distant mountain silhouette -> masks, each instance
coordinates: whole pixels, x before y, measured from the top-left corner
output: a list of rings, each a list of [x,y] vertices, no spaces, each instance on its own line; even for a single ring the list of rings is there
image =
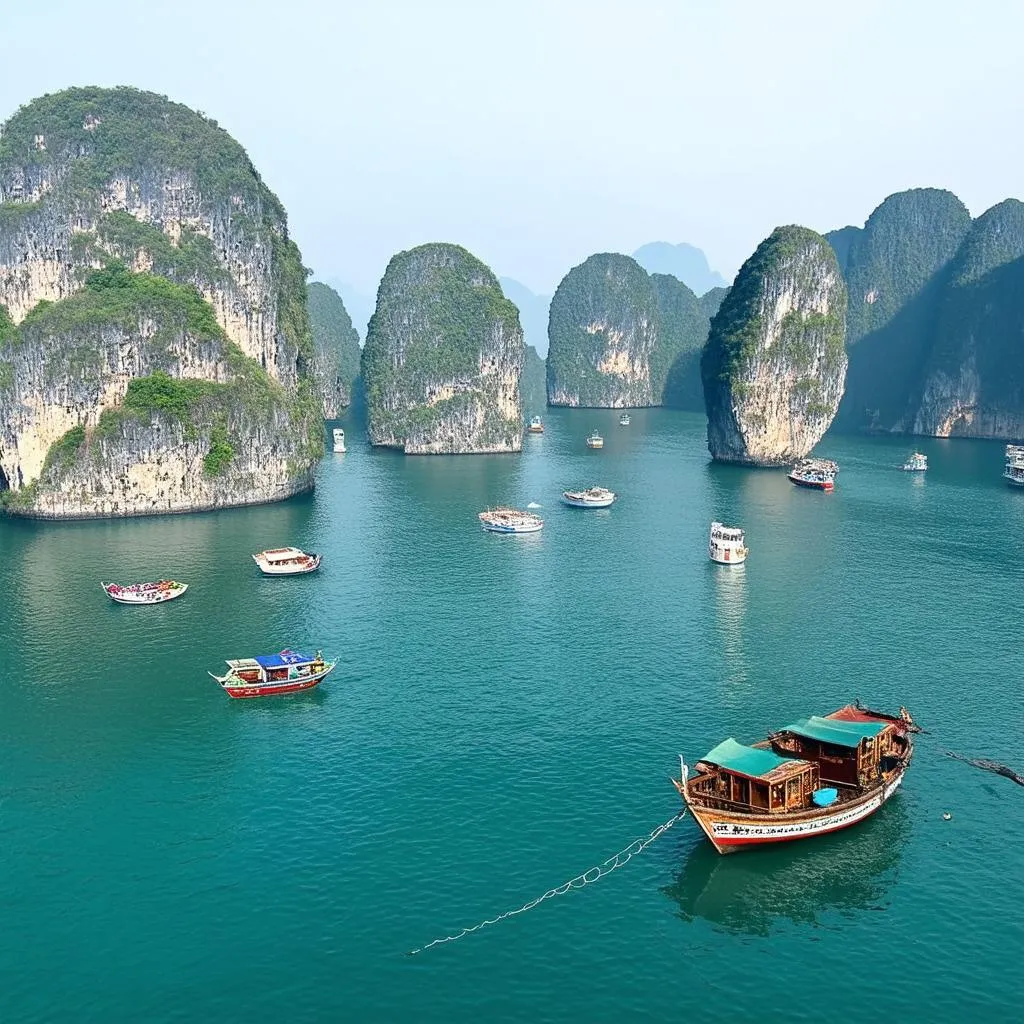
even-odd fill
[[[499,278],[504,295],[518,307],[526,344],[534,346],[541,358],[546,358],[548,347],[548,313],[551,297],[536,294],[520,282],[506,277]]]
[[[365,294],[358,289],[336,277],[329,277],[324,279],[326,284],[336,291],[341,298],[355,328],[359,334],[361,343],[365,341],[368,322],[374,311],[376,303],[375,297]]]
[[[699,297],[714,288],[727,286],[728,282],[718,272],[711,269],[703,251],[686,243],[651,242],[642,246],[632,254],[634,259],[650,273],[655,273],[672,275],[688,286]]]

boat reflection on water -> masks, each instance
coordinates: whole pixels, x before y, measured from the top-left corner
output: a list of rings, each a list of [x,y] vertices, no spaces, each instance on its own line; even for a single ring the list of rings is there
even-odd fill
[[[786,920],[798,924],[819,924],[824,914],[886,909],[909,828],[909,819],[901,795],[869,820],[853,828],[805,842],[762,848],[723,858],[701,837],[694,837],[695,844],[673,882],[661,891],[679,906],[679,916],[690,922],[699,917],[728,932],[767,936],[778,923]]]
[[[740,564],[723,569],[709,562],[708,569],[713,578],[715,617],[713,628],[713,649],[720,651],[724,664],[726,678],[732,682],[745,682],[747,677],[747,663],[745,645],[745,621],[747,609],[747,565]]]

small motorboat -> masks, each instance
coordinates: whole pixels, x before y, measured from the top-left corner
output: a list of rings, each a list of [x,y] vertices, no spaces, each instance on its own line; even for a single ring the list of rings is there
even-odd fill
[[[709,556],[712,561],[719,564],[734,565],[742,564],[747,558],[748,550],[745,544],[745,535],[742,529],[724,526],[721,522],[716,521],[711,524],[709,540]]]
[[[333,442],[333,453],[345,453],[347,450],[345,444],[345,434],[343,429],[335,427],[332,432]]]
[[[565,504],[579,508],[605,508],[611,505],[616,499],[616,494],[603,487],[591,487],[584,490],[568,491],[563,492],[563,500]]]
[[[630,425],[631,420],[629,414],[624,412],[620,416],[618,421],[620,426],[626,426]]]
[[[588,437],[586,441],[587,447],[593,449],[601,449],[604,445],[604,439],[597,431],[593,431]]]
[[[209,672],[231,698],[249,698],[296,693],[316,687],[336,666],[336,662],[326,661],[320,651],[310,655],[286,649],[276,654],[226,661],[229,671],[222,677]]]
[[[542,434],[544,431],[544,426],[540,416],[533,416],[527,428],[527,432],[533,434]]]
[[[523,534],[539,532],[543,527],[543,519],[535,514],[506,507],[493,508],[477,514],[484,530],[491,532],[510,534]]]
[[[283,576],[309,573],[319,568],[322,555],[314,553],[307,553],[295,547],[286,547],[275,549],[271,549],[251,555],[265,576]]]
[[[189,585],[173,580],[163,580],[153,582],[139,583],[123,586],[117,584],[101,582],[101,586],[106,594],[114,601],[121,604],[138,605],[149,605],[165,602],[181,596],[187,591]]]
[[[902,470],[910,472],[922,472],[926,471],[928,467],[927,456],[921,453],[914,452],[903,465]]]

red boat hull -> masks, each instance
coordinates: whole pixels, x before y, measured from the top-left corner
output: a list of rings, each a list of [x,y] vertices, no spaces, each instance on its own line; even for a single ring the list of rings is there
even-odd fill
[[[827,493],[833,491],[834,485],[832,481],[810,481],[797,478],[789,474],[789,480],[798,486],[810,489],[817,489]]]
[[[290,694],[314,688],[321,682],[324,676],[313,679],[290,682],[283,684],[267,684],[242,687],[222,687],[232,699],[241,699]]]

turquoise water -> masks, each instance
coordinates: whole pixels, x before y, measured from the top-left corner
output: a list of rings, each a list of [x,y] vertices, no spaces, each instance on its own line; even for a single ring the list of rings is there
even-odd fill
[[[842,465],[835,495],[794,489],[781,473],[710,466],[699,416],[637,411],[626,429],[612,412],[550,411],[544,436],[526,438],[522,457],[409,458],[367,449],[349,423],[350,453],[324,459],[315,496],[282,505],[186,517],[55,525],[0,520],[0,1016],[6,1021],[313,1021],[814,1020],[861,1011],[948,1019],[1011,1019],[1023,994],[1024,790],[943,756],[946,748],[1024,766],[1021,625],[1024,495],[1002,485],[999,443],[918,441],[933,466],[924,478],[897,471],[911,444],[835,437],[819,448]],[[620,872],[494,927],[411,958],[404,951],[526,902],[647,833],[679,808],[668,775],[728,735],[747,741],[796,716],[826,712],[855,697],[891,709],[905,702],[926,728],[904,790],[863,827],[800,844],[719,859],[686,817]],[[321,689],[292,698],[232,703],[205,674],[227,659],[289,646],[321,647],[341,664]],[[151,609],[113,606],[97,584],[169,574],[192,584],[183,599]],[[263,580],[248,555],[285,542],[325,553],[317,577]],[[489,503],[544,504],[545,531],[525,538],[484,534],[474,516]],[[746,527],[751,558],[742,570],[711,566],[704,551],[713,517]],[[610,511],[578,511],[556,504],[561,489],[595,483],[622,493]],[[608,438],[602,453],[583,446],[594,426]]]

